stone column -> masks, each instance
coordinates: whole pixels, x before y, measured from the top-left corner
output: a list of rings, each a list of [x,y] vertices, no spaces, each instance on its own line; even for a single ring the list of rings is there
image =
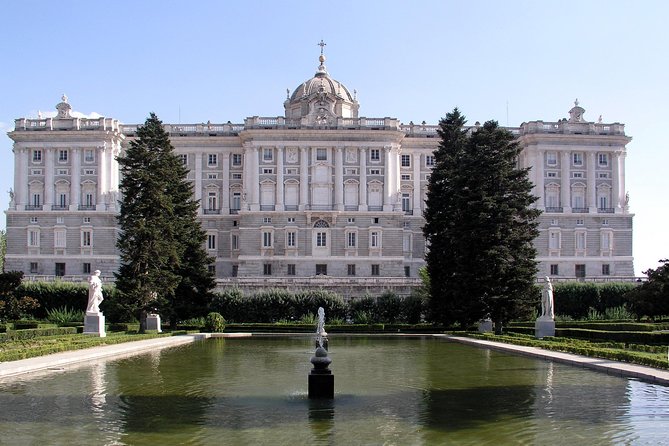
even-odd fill
[[[46,210],[51,210],[51,208],[54,203],[54,155],[55,149],[51,148],[45,148],[45,172],[44,195],[45,193],[43,209]]]
[[[561,205],[565,212],[571,212],[570,191],[571,187],[570,186],[571,183],[570,178],[570,158],[571,154],[568,150],[562,153],[561,162]]]
[[[81,202],[81,181],[80,177],[81,171],[81,155],[82,151],[78,148],[72,148],[72,162],[71,183],[71,187],[70,208],[68,208],[72,211],[77,210]]]
[[[219,206],[223,215],[229,213],[230,203],[229,204],[230,194],[230,161],[231,163],[230,156],[231,158],[230,152],[222,152],[222,188],[221,193],[219,199]]]
[[[587,202],[586,206],[589,208],[589,213],[596,213],[597,209],[595,168],[596,158],[596,152],[589,152],[587,156]]]
[[[621,181],[620,173],[621,175],[620,162],[620,152],[617,151],[612,154],[612,197],[611,195],[612,204],[611,206],[616,214],[622,212],[621,201]]]
[[[344,192],[343,177],[343,147],[335,147],[335,158],[334,162],[335,166],[335,195],[334,199],[335,203],[335,210],[341,211],[344,210],[343,196]]]
[[[300,147],[300,189],[299,206],[299,210],[307,210],[309,202],[308,195],[309,186],[308,181],[308,147]]]
[[[260,158],[259,160],[260,152],[260,147],[252,147],[252,172],[253,178],[251,191],[252,191],[250,207],[249,209],[253,211],[260,211],[260,189],[259,174]]]
[[[195,199],[199,204],[198,215],[202,215],[203,204],[201,203],[202,197],[202,165],[203,155],[200,151],[195,154],[195,178],[194,191]]]
[[[545,186],[545,175],[544,171],[545,157],[545,150],[538,150],[536,154],[535,172],[535,189],[534,194],[538,197],[537,204],[537,208],[541,210],[545,209],[545,200],[544,196]]]
[[[360,172],[359,205],[359,211],[368,211],[367,200],[367,160],[366,155],[367,151],[366,148],[360,148],[359,154],[360,164]]]
[[[276,146],[276,187],[275,210],[280,211],[284,211],[284,146]]]
[[[383,207],[383,211],[392,211],[395,199],[393,189],[393,156],[391,146],[384,146],[384,186]]]
[[[108,175],[107,154],[107,148],[105,144],[98,146],[97,155],[96,159],[98,171],[97,177],[98,195],[96,203],[96,210],[106,210],[106,206],[107,200],[106,196],[108,183],[107,179]]]
[[[14,186],[15,198],[15,210],[21,210],[25,209],[25,205],[28,204],[28,184],[27,180],[28,176],[28,161],[29,151],[25,148],[19,148],[15,142],[14,146],[15,162]]]
[[[423,205],[421,197],[421,158],[420,153],[413,153],[412,156],[413,178],[413,215],[422,215],[422,209]]]
[[[619,180],[620,198],[621,202],[621,212],[628,212],[627,193],[625,183],[625,165],[626,153],[624,150],[620,153],[619,162],[619,170],[618,174]]]

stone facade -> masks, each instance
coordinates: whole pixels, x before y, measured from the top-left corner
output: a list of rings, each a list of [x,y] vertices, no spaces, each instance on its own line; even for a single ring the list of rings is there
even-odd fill
[[[329,76],[322,55],[316,74],[286,98],[284,117],[249,117],[241,124],[164,125],[178,154],[190,171],[210,254],[216,258],[215,271],[220,283],[297,283],[311,278],[373,284],[386,278],[404,285],[417,283],[425,249],[422,233],[424,198],[438,140],[437,125],[401,124],[396,118],[359,118],[357,98],[346,87]],[[15,183],[7,216],[7,270],[21,270],[32,278],[62,276],[79,280],[97,268],[109,279],[119,264],[115,246],[119,172],[116,158],[135,136],[137,125],[123,125],[111,118],[90,119],[73,117],[66,96],[52,119],[16,119],[15,130],[9,133],[14,142]],[[624,135],[624,125],[586,122],[583,109],[576,103],[568,118],[554,122],[532,121],[511,129],[524,149],[518,163],[530,168],[541,214],[538,247],[540,264],[538,276],[599,278],[632,277],[632,215],[628,211],[624,182],[625,145],[632,139]]]

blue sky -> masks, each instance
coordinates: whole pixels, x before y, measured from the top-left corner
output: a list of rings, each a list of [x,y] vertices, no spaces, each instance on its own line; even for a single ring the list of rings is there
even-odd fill
[[[65,92],[74,110],[87,114],[94,112],[129,123],[141,123],[152,110],[166,123],[241,122],[246,116],[281,116],[287,87],[291,91],[315,73],[321,38],[325,41],[326,64],[331,75],[359,94],[361,117],[397,117],[402,121],[435,123],[457,105],[471,122],[493,119],[511,127],[530,120],[556,121],[566,116],[576,97],[586,110],[586,120],[624,123],[633,140],[628,146],[626,168],[631,211],[635,213],[635,267],[637,274],[669,256],[667,225],[669,206],[664,178],[669,166],[669,154],[665,134],[669,118],[668,59],[669,35],[664,22],[669,14],[668,2],[578,1],[545,2],[361,1],[320,2],[286,1],[225,2],[129,1],[99,2],[62,0],[57,2],[7,2],[1,7],[0,48],[4,63],[0,75],[0,208],[7,209],[9,188],[13,185],[13,160],[11,141],[5,135],[17,117],[36,117],[38,111],[53,111]]]

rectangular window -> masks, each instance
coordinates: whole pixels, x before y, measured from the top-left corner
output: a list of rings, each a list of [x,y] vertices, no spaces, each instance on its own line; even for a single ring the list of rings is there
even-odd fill
[[[272,223],[272,218],[270,217],[263,217],[263,223],[267,224],[268,223]]]
[[[379,276],[380,274],[380,265],[376,264],[372,264],[371,267],[371,275],[374,276]]]
[[[583,172],[572,172],[572,178],[583,178],[584,176]]]
[[[84,247],[91,247],[92,245],[92,231],[88,230],[86,230],[81,232],[81,246]]]
[[[31,223],[35,224],[39,222],[38,221],[37,217],[30,217],[30,223]]]
[[[575,267],[575,276],[578,278],[585,278],[586,274],[586,265],[584,264],[576,264]]]
[[[405,277],[411,277],[411,270],[409,266],[406,266],[404,267]]]
[[[402,156],[401,154],[401,166],[404,167],[411,167],[411,157],[412,156],[403,154]]]
[[[327,275],[327,264],[316,264],[316,275]]]
[[[294,264],[287,264],[287,275],[290,276],[295,276],[296,274],[296,265]]]
[[[84,171],[84,175],[95,175],[95,170],[93,169],[85,169]]]
[[[69,173],[68,169],[58,169],[57,171],[57,175],[69,175]]]
[[[585,250],[586,248],[586,233],[584,232],[578,232],[575,234],[576,242],[576,249],[579,250]]]
[[[325,232],[317,232],[316,237],[316,243],[317,247],[326,247],[327,245],[327,233]]]
[[[373,161],[379,161],[380,159],[380,149],[370,149],[370,160]]]
[[[239,192],[234,192],[232,198],[231,210],[236,211],[240,210],[241,208],[241,193]]]
[[[82,266],[82,273],[85,274],[90,274],[91,272],[91,264],[89,263],[83,263]]]
[[[92,149],[85,149],[84,154],[84,160],[87,164],[88,163],[94,162],[94,150]]]
[[[272,161],[273,159],[273,149],[271,148],[263,148],[263,160],[266,161]]]
[[[547,165],[552,166],[558,165],[557,164],[557,153],[555,152],[547,152],[546,155],[546,161]]]
[[[286,233],[286,246],[292,248],[296,247],[296,232],[294,231],[290,231]]]
[[[411,201],[410,194],[406,193],[403,193],[401,199],[402,211],[406,213],[407,212],[411,211]]]
[[[270,232],[263,232],[263,242],[262,246],[265,248],[271,248],[272,246],[272,233]]]
[[[550,274],[551,276],[555,276],[559,275],[559,271],[558,264],[551,264],[550,267]]]
[[[241,180],[242,178],[242,174],[240,173],[232,173],[231,176],[232,179],[235,180]]]
[[[579,152],[577,152],[572,154],[573,165],[576,166],[582,166],[583,164],[583,154]]]
[[[577,219],[576,221],[576,225],[580,226],[584,225],[584,219]]]
[[[295,223],[295,218],[293,217],[288,217],[287,220],[288,223]]]
[[[33,207],[36,207],[41,206],[41,194],[39,193],[34,193],[32,196],[32,203]]]
[[[242,164],[242,154],[234,153],[232,155],[232,165],[236,167],[241,166]]]
[[[39,230],[35,229],[30,229],[28,232],[28,246],[31,247],[39,247],[40,245],[40,234]]]
[[[231,249],[234,251],[239,249],[239,240],[238,235],[234,234],[233,234],[231,236]]]
[[[267,276],[271,276],[272,274],[272,265],[268,263],[264,263],[266,264],[263,264],[263,275]]]
[[[59,152],[58,161],[61,162],[67,162],[68,158],[68,150],[66,149],[60,149]]]
[[[406,181],[410,181],[411,179],[411,175],[409,174],[402,174],[401,176],[401,180]]]
[[[434,166],[435,162],[434,156],[430,155],[426,155],[425,159],[425,163],[426,167],[430,167]]]
[[[42,150],[36,149],[37,150],[33,150],[33,162],[36,163],[41,163],[42,159]]]
[[[210,250],[215,250],[217,249],[217,245],[216,234],[207,234],[207,249]]]
[[[356,168],[347,168],[346,171],[346,175],[358,175],[358,169]]]
[[[274,173],[274,169],[272,168],[263,168],[263,174],[272,174]]]
[[[599,153],[598,156],[598,162],[600,166],[608,166],[609,162],[609,157],[607,153]]]
[[[214,264],[211,264],[207,265],[208,272],[213,276],[217,275],[216,274],[216,265]]]
[[[372,231],[370,234],[370,247],[372,248],[376,248],[380,247],[380,233],[377,231]]]
[[[66,265],[67,264],[63,263],[58,262],[60,263],[55,263],[55,275],[59,277],[65,276],[66,270]]]
[[[55,230],[54,233],[54,248],[65,248],[66,246],[66,234],[65,230]]]
[[[379,224],[379,217],[373,217],[372,219],[372,223],[375,224]]]
[[[347,275],[350,276],[355,276],[356,274],[356,265],[354,264],[348,264],[347,267]]]
[[[347,223],[355,223],[355,218],[353,217],[348,217],[347,219]]]
[[[83,223],[86,224],[90,224],[91,222],[91,218],[89,217],[84,217],[83,219]]]
[[[610,265],[608,264],[603,264],[602,267],[602,275],[608,276],[609,274],[610,276]]]
[[[325,148],[317,148],[316,151],[317,151],[316,158],[319,161],[323,161],[327,160],[327,149]]]
[[[31,175],[42,175],[42,169],[31,169]]]
[[[208,166],[217,166],[217,154],[208,154]]]
[[[179,154],[179,157],[182,165],[187,165],[188,163],[188,155],[186,154]]]
[[[357,245],[357,234],[354,232],[348,232],[347,235],[347,248],[355,248]]]
[[[561,242],[560,241],[560,232],[555,231],[551,231],[549,234],[549,249],[551,249],[555,250],[560,249]]]
[[[33,274],[37,274],[39,269],[38,263],[36,262],[30,262],[30,273]]]
[[[370,169],[370,175],[380,175],[380,169]]]
[[[546,174],[548,178],[557,178],[558,175],[557,172],[553,171],[548,171]]]
[[[238,275],[238,265],[232,265],[232,269],[231,274],[232,277],[237,277]]]
[[[605,179],[609,178],[609,173],[607,172],[600,172],[598,175],[599,178],[601,179]]]

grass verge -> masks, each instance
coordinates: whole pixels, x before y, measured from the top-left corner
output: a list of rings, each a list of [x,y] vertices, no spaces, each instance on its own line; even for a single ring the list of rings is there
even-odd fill
[[[537,339],[530,335],[510,333],[511,334],[496,335],[488,333],[454,332],[455,335],[518,345],[536,347],[548,350],[572,353],[585,356],[612,360],[648,366],[660,369],[669,369],[669,360],[666,346],[634,344],[615,342],[598,342],[569,338],[547,337],[542,340]]]
[[[51,336],[44,336],[28,339],[14,340],[10,340],[0,343],[0,362],[12,361],[17,360],[46,355],[59,352],[83,349],[96,346],[109,345],[167,336],[171,336],[171,333],[148,333],[144,334],[128,333],[108,333],[107,337],[103,338],[80,334],[75,334]]]

